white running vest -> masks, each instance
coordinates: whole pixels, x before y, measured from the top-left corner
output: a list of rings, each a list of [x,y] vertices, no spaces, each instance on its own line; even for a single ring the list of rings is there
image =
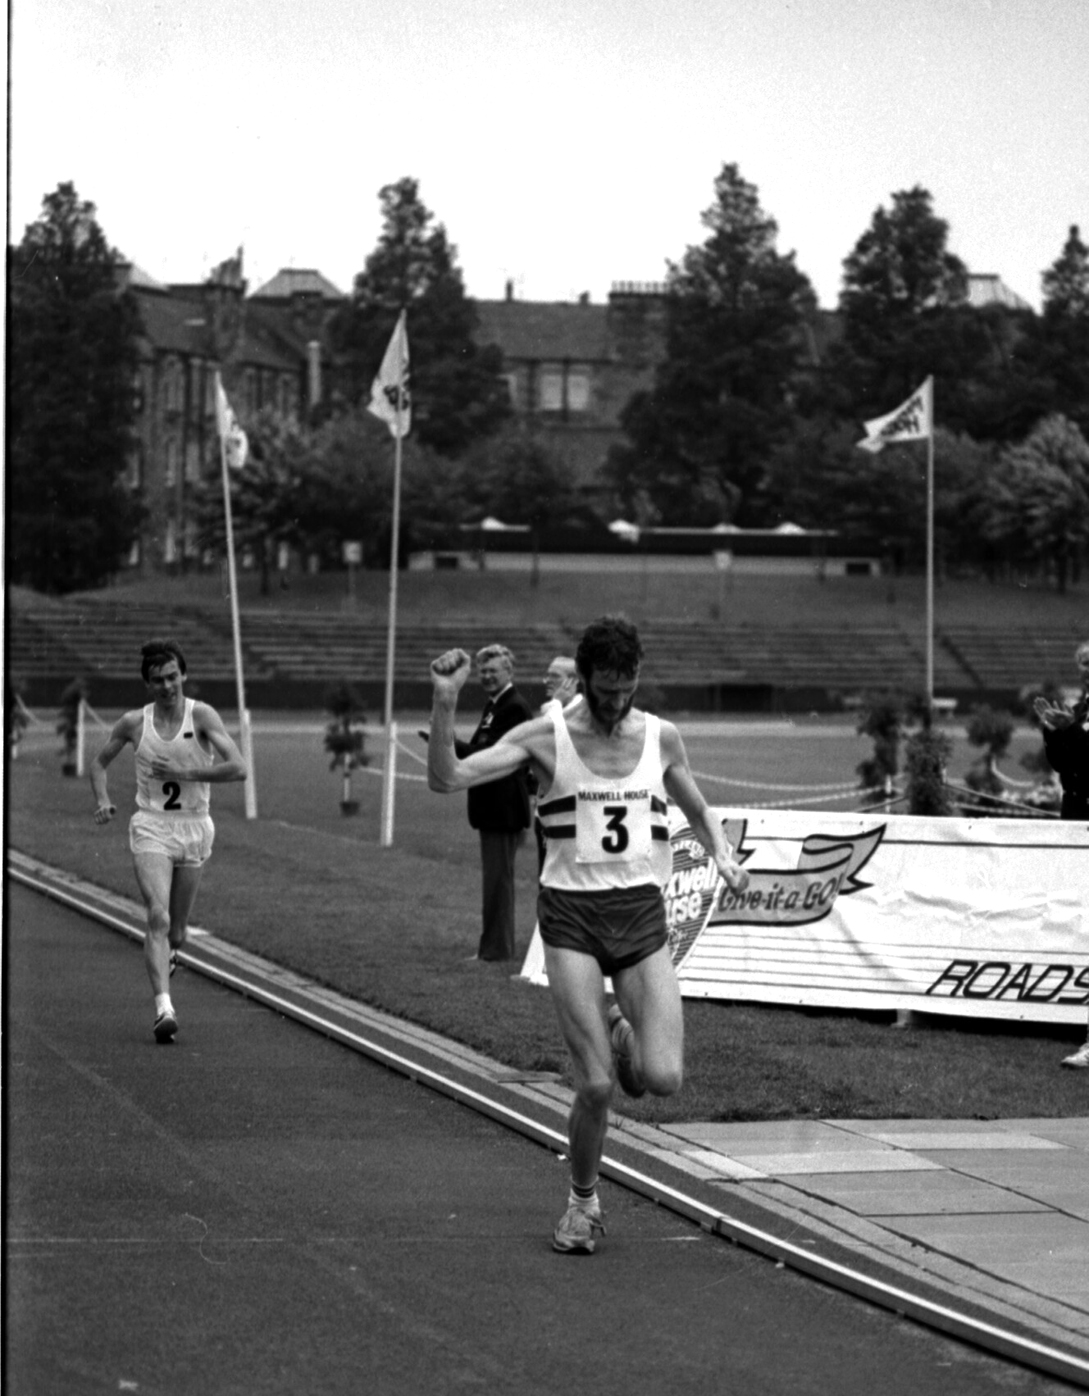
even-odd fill
[[[182,723],[177,735],[172,740],[165,740],[157,733],[154,723],[154,703],[143,708],[143,731],[136,749],[136,803],[139,809],[192,816],[208,814],[210,805],[210,785],[202,781],[159,781],[150,776],[151,761],[160,760],[180,769],[197,770],[212,766],[215,755],[204,749],[194,728],[193,715],[194,700],[186,698]]]
[[[541,885],[567,891],[601,890],[655,883],[664,888],[672,874],[672,858],[660,748],[661,721],[655,715],[647,713],[644,749],[635,770],[620,781],[605,779],[591,772],[576,753],[561,707],[557,705],[548,711],[554,726],[557,765],[549,791],[536,808],[547,840]]]

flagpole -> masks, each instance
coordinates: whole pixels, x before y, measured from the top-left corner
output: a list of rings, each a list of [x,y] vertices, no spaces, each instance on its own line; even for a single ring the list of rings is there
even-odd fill
[[[255,780],[251,729],[245,699],[233,531],[226,439],[221,431],[220,436],[221,468],[224,496],[228,560],[229,587],[232,621],[234,657],[242,755],[247,767],[247,775],[244,785],[246,819],[255,819],[257,815]]]
[[[399,361],[395,411],[395,450],[388,616],[387,648],[384,705],[384,719],[386,739],[386,754],[384,766],[380,847],[391,847],[393,842],[394,796],[396,773],[396,726],[393,719],[394,701],[394,674],[399,558],[400,503],[402,458],[402,415],[404,380],[403,353]]]
[[[929,381],[930,389],[930,416],[927,443],[928,466],[927,471],[927,562],[926,591],[926,681],[925,692],[929,712],[933,713],[934,697],[934,543],[935,484],[933,383],[932,376]]]

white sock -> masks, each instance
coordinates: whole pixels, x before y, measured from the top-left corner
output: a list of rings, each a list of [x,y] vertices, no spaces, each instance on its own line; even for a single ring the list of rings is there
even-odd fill
[[[155,995],[155,1011],[157,1016],[167,1012],[173,1014],[173,1008],[170,995],[165,993]]]
[[[579,1195],[572,1185],[569,1195],[568,1207],[574,1206],[584,1211],[594,1213],[600,1211],[600,1204],[595,1183],[593,1191],[590,1195]]]

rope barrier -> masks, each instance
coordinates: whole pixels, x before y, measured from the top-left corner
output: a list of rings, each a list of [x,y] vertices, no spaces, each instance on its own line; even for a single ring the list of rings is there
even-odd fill
[[[420,756],[418,752],[410,748],[398,737],[395,744],[399,750],[407,755],[419,764],[426,767],[427,763],[426,758]]]
[[[818,804],[827,799],[844,799],[849,797],[861,799],[871,795],[885,794],[885,786],[863,789],[853,786],[841,787],[842,793],[838,795],[820,794],[799,799],[787,799],[775,801],[746,801],[744,808],[761,809],[774,809],[779,808],[790,809],[809,804]],[[906,796],[898,796],[893,799],[882,801],[872,806],[866,806],[863,812],[869,813],[901,802]]]
[[[364,774],[381,777],[384,773],[384,766],[380,764],[377,766],[355,767],[354,770]],[[405,773],[398,770],[396,774],[396,779],[423,783],[427,780],[426,776]]]
[[[718,776],[710,773],[693,771],[693,775],[702,781],[721,784],[727,784],[745,788],[803,792],[834,792],[856,790],[853,784],[839,782],[834,784],[811,784],[799,785],[749,781],[738,778]]]
[[[1052,818],[1060,818],[1059,812],[1013,800],[1005,796],[1000,796],[974,790],[969,787],[951,782],[946,782],[945,788],[958,795],[962,803],[990,813],[1000,812],[996,807],[1006,810],[1021,811],[1033,817]]]
[[[1037,783],[1031,780],[1023,781],[1010,777],[1006,775],[995,766],[994,773],[998,779],[1008,786],[1015,788],[1030,789],[1035,787]]]
[[[14,706],[15,710],[23,715],[28,724],[45,725],[44,720],[26,706],[22,699],[16,695]]]
[[[102,728],[108,729],[113,725],[104,719],[92,708],[90,704],[84,701],[84,711],[89,716]]]

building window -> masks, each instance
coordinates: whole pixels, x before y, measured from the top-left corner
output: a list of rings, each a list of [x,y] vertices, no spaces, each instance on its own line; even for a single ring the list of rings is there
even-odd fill
[[[245,406],[245,411],[248,416],[254,416],[259,408],[258,395],[258,375],[253,369],[246,369],[243,380],[243,398]]]
[[[590,405],[590,381],[589,374],[583,371],[569,373],[567,383],[567,406],[569,411],[576,412],[584,412],[588,410]]]
[[[187,442],[186,453],[185,478],[187,482],[198,483],[201,478],[201,463],[199,446],[196,441]]]
[[[167,489],[174,488],[177,482],[178,464],[178,443],[174,440],[167,440],[165,449],[164,484]]]
[[[189,394],[190,412],[193,418],[199,420],[202,410],[202,404],[204,397],[202,390],[202,381],[205,376],[203,370],[203,365],[198,359],[190,362],[189,368],[190,378],[190,390]]]
[[[298,410],[298,381],[290,375],[285,374],[279,378],[279,411],[284,417],[293,418],[297,416]]]
[[[539,379],[539,407],[542,412],[558,412],[563,410],[563,375],[561,371],[551,370],[543,370]]]
[[[163,367],[163,373],[161,387],[161,394],[163,409],[168,412],[180,411],[182,407],[183,395],[182,368],[176,359],[171,358],[166,360]]]

